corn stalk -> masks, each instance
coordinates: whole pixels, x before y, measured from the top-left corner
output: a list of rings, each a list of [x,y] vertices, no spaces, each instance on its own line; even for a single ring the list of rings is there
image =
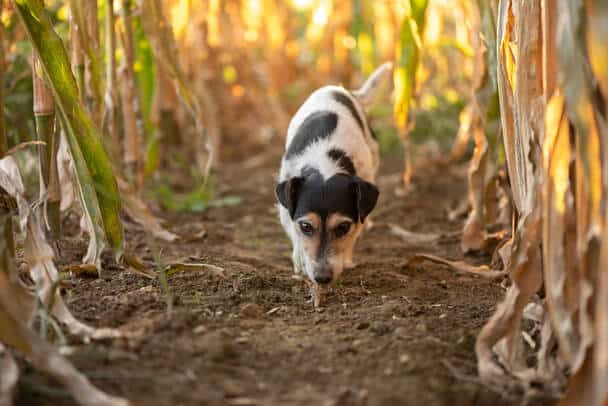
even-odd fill
[[[472,137],[475,143],[475,148],[470,162],[468,174],[468,198],[471,210],[464,226],[461,247],[463,252],[483,250],[487,246],[486,225],[487,218],[490,211],[488,206],[495,201],[496,195],[492,196],[493,189],[490,187],[495,177],[486,132],[489,107],[496,96],[495,54],[492,47],[495,42],[495,27],[493,23],[493,9],[494,3],[486,1],[478,1],[467,14],[471,16],[472,44],[475,51],[473,63],[473,84],[470,104],[461,112],[461,125],[457,139],[457,143]],[[457,150],[462,148],[455,144],[452,154],[457,155]]]
[[[122,0],[121,9],[121,26],[120,37],[123,53],[122,62],[119,71],[119,73],[122,84],[119,88],[121,92],[121,103],[123,116],[124,134],[123,143],[124,163],[126,172],[131,181],[140,189],[143,181],[142,150],[141,146],[143,141],[143,125],[138,123],[140,120],[140,100],[136,85],[134,69],[135,58],[133,26],[133,18],[134,0]]]
[[[535,379],[544,383],[547,389],[559,392],[567,385],[562,405],[603,405],[608,398],[607,299],[608,280],[606,273],[608,262],[607,187],[608,171],[605,85],[608,69],[602,61],[608,53],[605,37],[599,36],[608,22],[605,6],[595,2],[578,0],[540,1],[501,0],[498,21],[498,74],[504,143],[515,208],[519,219],[516,226],[509,270],[512,282],[504,301],[481,331],[476,344],[479,372],[484,378],[505,379],[502,367],[528,384]],[[538,363],[531,368],[525,362],[520,323],[524,309],[543,282],[547,299],[541,302],[545,313],[537,356]],[[492,358],[498,354],[501,367]]]
[[[83,82],[79,82],[81,89],[81,94],[85,95],[84,99],[90,108],[95,124],[100,126],[103,104],[101,67],[99,49],[99,36],[97,18],[97,0],[69,0],[73,30],[72,41],[77,42],[75,47],[73,43],[74,60],[78,67],[78,77]]]
[[[423,32],[425,17],[425,13],[429,0],[409,0],[410,12],[404,17],[395,53],[396,60],[393,78],[395,93],[394,116],[404,152],[404,167],[403,182],[406,187],[410,185],[412,174],[412,156],[409,138],[409,134],[415,125],[410,119],[410,105],[414,94],[416,83],[416,74],[419,64],[421,45],[421,36]]]
[[[62,42],[53,29],[52,24],[42,5],[37,0],[14,0],[15,8],[37,53],[55,99],[76,165],[81,188],[91,188],[90,199],[98,205],[99,219],[103,224],[105,235],[116,256],[121,257],[123,246],[123,228],[119,217],[120,207],[120,197],[109,160],[104,149],[99,130],[89,116],[79,96],[77,83],[71,71],[66,52]],[[79,154],[83,159],[79,162]]]
[[[198,137],[196,144],[197,162],[204,175],[204,183],[207,182],[212,166],[216,160],[217,150],[213,147],[220,144],[220,131],[217,121],[216,106],[204,82],[200,82],[199,92],[195,93],[191,91],[182,68],[178,61],[175,41],[170,24],[164,15],[161,2],[157,0],[138,0],[142,16],[142,24],[147,36],[151,43],[156,62],[167,74],[172,80],[181,100],[194,120]],[[206,158],[204,153],[203,148],[206,152]],[[205,120],[207,125],[203,126]]]
[[[38,147],[41,175],[40,180],[40,187],[41,197],[44,202],[46,224],[54,240],[60,236],[61,221],[60,214],[61,194],[59,184],[59,178],[57,165],[58,139],[59,134],[55,124],[55,105],[52,93],[42,76],[42,69],[38,58],[34,51],[32,67],[34,110],[37,138],[46,144]]]
[[[104,133],[109,137],[109,141],[108,145],[111,149],[112,161],[115,165],[120,166],[120,113],[119,98],[117,90],[116,43],[114,0],[106,0],[105,5],[105,18],[104,22],[105,32],[105,50],[106,86],[104,100],[105,104],[102,122]]]

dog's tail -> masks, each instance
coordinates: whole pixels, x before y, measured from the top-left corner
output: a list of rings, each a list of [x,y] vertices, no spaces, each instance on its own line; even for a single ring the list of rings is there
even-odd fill
[[[392,62],[386,62],[380,66],[371,74],[367,80],[359,89],[352,92],[352,93],[358,100],[365,109],[369,108],[372,104],[376,96],[378,91],[383,86],[381,86],[392,71],[393,66]]]

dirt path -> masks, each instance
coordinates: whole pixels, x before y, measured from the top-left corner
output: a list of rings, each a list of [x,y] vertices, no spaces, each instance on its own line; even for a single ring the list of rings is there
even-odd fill
[[[68,303],[79,318],[96,326],[114,326],[137,335],[133,340],[77,346],[70,358],[100,388],[136,401],[138,405],[494,405],[519,403],[519,398],[506,398],[472,380],[456,379],[448,364],[465,376],[475,376],[474,338],[503,293],[499,283],[468,275],[459,275],[437,264],[404,265],[413,253],[424,252],[455,258],[461,257],[457,237],[426,246],[408,246],[387,231],[391,222],[413,231],[450,233],[461,229],[461,221],[448,222],[445,209],[465,194],[464,180],[441,169],[425,169],[417,175],[414,192],[402,199],[392,192],[399,181],[398,165],[394,170],[385,167],[379,181],[381,196],[374,227],[359,243],[356,269],[346,273],[326,299],[323,311],[315,311],[307,301],[307,288],[291,274],[288,242],[280,227],[273,204],[274,167],[241,173],[238,166],[229,166],[218,183],[230,193],[243,197],[241,206],[209,210],[202,215],[183,215],[171,217],[172,229],[182,235],[194,235],[204,229],[207,236],[196,240],[171,244],[160,243],[131,227],[126,238],[141,256],[152,261],[161,246],[163,262],[188,258],[224,267],[227,277],[221,278],[210,272],[181,272],[169,279],[174,301],[172,314],[167,313],[167,297],[158,281],[110,268],[105,279],[75,279],[76,287],[69,292]],[[67,394],[30,369],[21,382],[18,405],[73,405]],[[86,247],[80,238],[62,242],[63,265],[81,256]]]

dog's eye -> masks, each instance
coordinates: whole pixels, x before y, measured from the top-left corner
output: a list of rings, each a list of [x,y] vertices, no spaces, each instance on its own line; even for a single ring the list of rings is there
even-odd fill
[[[348,222],[343,222],[337,226],[334,230],[335,234],[337,238],[340,238],[346,235],[350,229],[352,223]]]
[[[314,228],[311,223],[305,222],[300,222],[299,225],[301,230],[304,235],[311,236],[314,232]]]

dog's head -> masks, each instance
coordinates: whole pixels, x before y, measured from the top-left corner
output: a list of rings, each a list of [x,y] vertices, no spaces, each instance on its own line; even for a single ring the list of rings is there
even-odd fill
[[[301,248],[306,273],[313,283],[327,284],[337,279],[343,270],[345,265],[351,258],[353,247],[361,231],[365,219],[374,208],[379,194],[376,186],[356,176],[338,173],[327,179],[323,179],[319,172],[314,172],[308,176],[294,177],[277,185],[276,194],[280,203],[288,210],[295,227],[294,243]]]

